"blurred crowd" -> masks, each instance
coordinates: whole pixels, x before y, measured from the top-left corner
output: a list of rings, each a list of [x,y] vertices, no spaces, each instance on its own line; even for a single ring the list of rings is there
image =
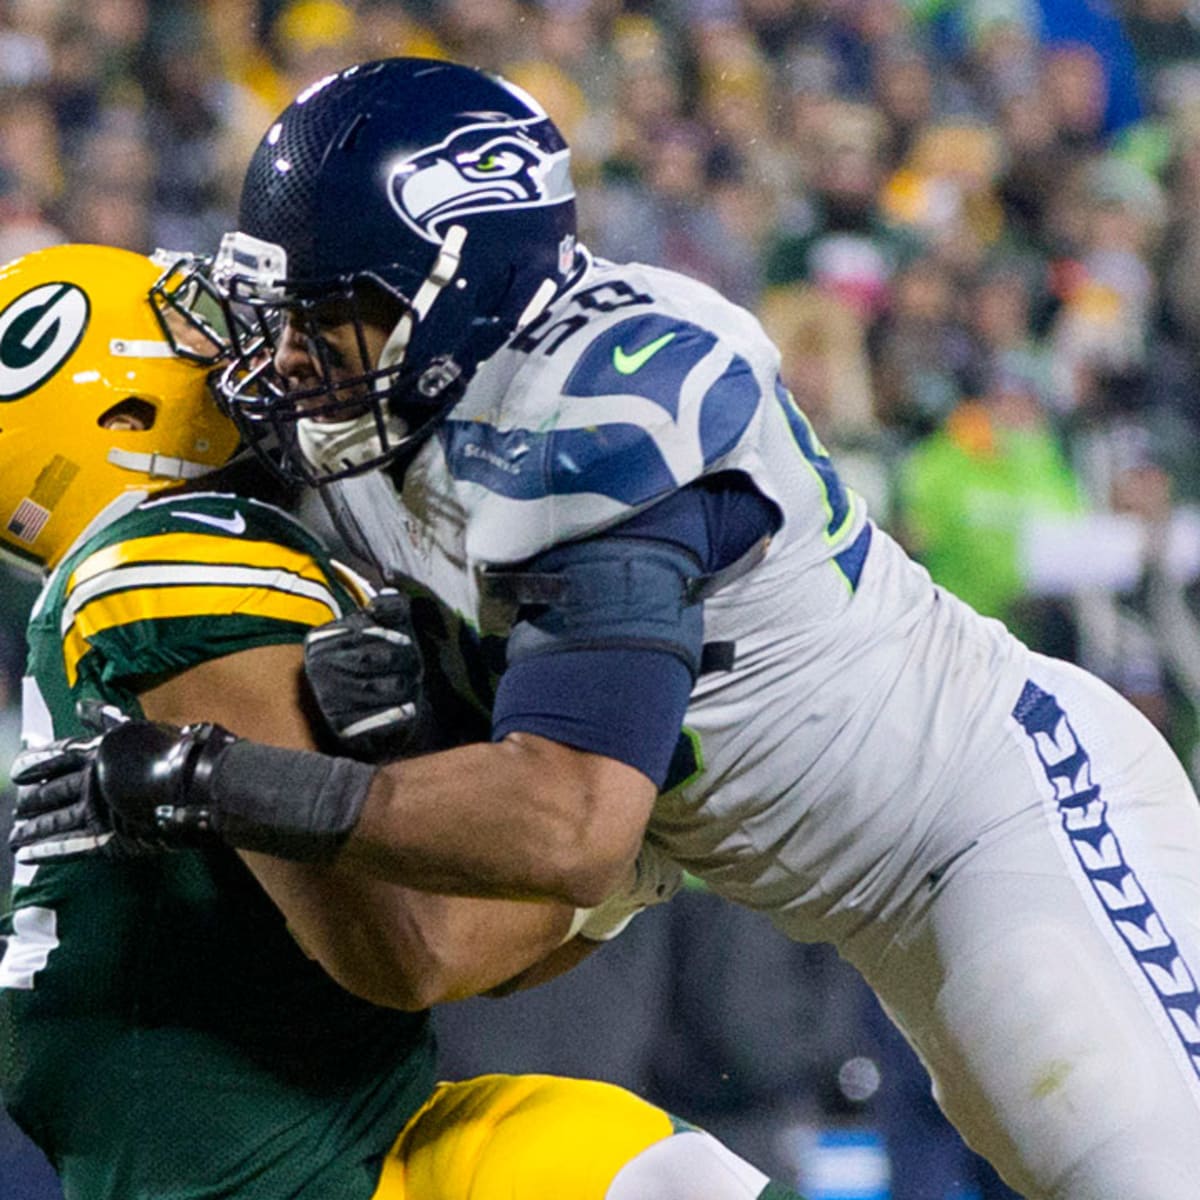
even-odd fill
[[[702,279],[757,313],[782,350],[784,379],[849,480],[936,577],[986,613],[1005,619],[1034,646],[1082,662],[1134,699],[1200,775],[1200,5],[1190,0],[485,0],[0,0],[0,262],[59,240],[210,252],[236,220],[236,194],[250,150],[275,114],[307,84],[353,61],[396,54],[444,56],[499,71],[542,101],[572,144],[582,238],[600,256],[660,263]],[[803,981],[767,993],[819,1030],[836,1017],[849,1032],[824,1040],[846,1061],[904,1062],[853,981],[808,956],[809,1009],[797,997]],[[876,1087],[832,1085],[840,1067],[776,1063],[804,1103],[774,1078],[770,1104],[862,1115]],[[26,586],[0,574],[0,763],[12,741]],[[946,1149],[948,1168],[923,1190],[897,1166],[906,1151],[893,1145],[893,1195],[916,1200],[1008,1195]],[[727,1008],[711,1007],[697,1027],[767,1005],[733,980]],[[633,1040],[679,1052],[684,1008],[672,1000],[666,1027]],[[677,1068],[679,1107],[696,1116],[696,1078]],[[771,975],[789,981],[802,950],[783,947]],[[717,920],[694,895],[676,923]],[[915,1089],[901,1105],[912,1129],[926,1120]],[[603,1067],[549,1057],[533,1064],[604,1074]],[[687,936],[649,925],[640,944]],[[945,1146],[930,1114],[924,1144]],[[741,1046],[741,1083],[758,1069]],[[741,1085],[725,1070],[727,1101]],[[721,973],[713,951],[698,961]]]

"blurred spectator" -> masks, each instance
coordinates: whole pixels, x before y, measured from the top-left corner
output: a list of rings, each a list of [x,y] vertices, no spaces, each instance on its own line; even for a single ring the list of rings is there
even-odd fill
[[[824,130],[845,102],[838,88],[838,68],[834,59],[818,41],[798,46],[783,71],[784,98],[779,104],[779,132],[791,161],[794,185],[799,190],[817,176],[824,147]]]
[[[1121,12],[1114,6],[1097,4],[1090,0],[1038,0],[1042,42],[1051,49],[1051,81],[1063,85],[1056,95],[1065,102],[1070,98],[1081,107],[1071,109],[1090,124],[1093,106],[1098,103],[1094,134],[1106,138],[1141,116],[1141,102],[1138,90],[1134,54]]]
[[[1037,90],[1040,48],[1040,16],[1035,0],[970,0],[961,6],[960,18],[965,39],[967,64],[974,78],[974,89],[987,110],[995,112],[1012,100]]]
[[[920,131],[935,115],[935,86],[933,66],[928,56],[911,40],[904,38],[884,45],[873,62],[871,92],[886,122],[881,155],[885,169],[894,170],[907,158]]]
[[[1200,377],[1200,223],[1195,218],[1200,209],[1200,107],[1178,118],[1175,129],[1175,149],[1166,177],[1168,185],[1168,218],[1158,261],[1162,292],[1162,332],[1170,341],[1171,350],[1184,384],[1169,394],[1175,410],[1188,426],[1174,442],[1181,449],[1191,447],[1186,460],[1173,463],[1176,484],[1180,493],[1192,499],[1200,498],[1200,471],[1195,457],[1200,443],[1200,392],[1195,383]]]
[[[156,161],[144,132],[141,112],[131,110],[110,110],[107,120],[85,135],[74,161],[61,211],[64,231],[72,241],[108,244],[138,251],[153,246],[153,190]]]
[[[4,167],[0,165],[0,262],[6,262],[21,255],[63,241],[64,237],[60,230],[46,220],[38,205],[22,191],[17,181]]]
[[[155,246],[212,251],[218,243],[237,193],[225,163],[227,149],[220,106],[226,97],[218,85],[218,59],[213,49],[208,27],[193,15],[191,20],[178,19],[161,28],[162,47],[142,76],[147,100],[145,139],[157,151],[150,182],[152,210],[150,239]]]
[[[985,614],[1001,618],[1036,648],[1046,646],[1046,633],[1041,624],[1044,613],[1026,611],[1020,541],[1025,523],[1032,517],[1081,512],[1084,503],[1081,490],[1036,392],[1036,382],[998,368],[977,398],[959,404],[940,429],[915,448],[901,470],[900,523],[908,545],[938,582]]]
[[[775,62],[783,62],[791,50],[809,35],[824,15],[820,4],[798,4],[791,0],[740,0],[740,3],[717,6],[723,8],[731,21],[735,14],[754,37],[764,53]]]
[[[358,60],[356,13],[352,5],[335,0],[292,0],[281,9],[271,26],[270,34],[278,76],[276,87],[284,105],[310,84]],[[275,104],[273,108],[276,112],[283,105]]]
[[[687,121],[659,127],[645,147],[643,175],[633,182],[618,182],[591,199],[584,219],[593,248],[602,255],[619,254],[631,260],[653,263],[679,270],[713,286],[742,304],[753,304],[759,291],[757,231],[749,221],[740,229],[737,220],[752,215],[752,206],[738,203],[737,194],[722,208],[714,198],[722,194],[726,200],[746,183],[736,163],[730,163],[719,193],[711,193],[709,172],[714,147],[701,126]]]
[[[1029,90],[1006,98],[999,110],[998,128],[1003,140],[1005,155],[998,182],[998,198],[1003,206],[1010,242],[1024,249],[1045,257],[1061,252],[1064,233],[1055,226],[1065,207],[1057,202],[1080,155],[1060,140],[1052,112],[1044,97],[1040,76]]]
[[[448,56],[481,68],[500,71],[506,63],[520,59],[534,29],[534,23],[519,0],[491,0],[487,3],[480,3],[476,0],[443,0],[438,6],[439,25],[443,33]]]
[[[1093,47],[1079,44],[1065,44],[1046,51],[1042,69],[1042,95],[1049,106],[1060,140],[1068,147],[1090,150],[1102,150],[1106,131],[1107,78],[1104,63]]]
[[[766,249],[765,280],[770,286],[803,280],[851,305],[867,322],[876,319],[887,307],[893,274],[914,251],[913,240],[889,221],[879,204],[879,190],[883,174],[882,141],[884,130],[880,115],[868,105],[840,103],[821,109],[822,124],[816,131],[816,175],[812,178],[802,225],[778,228]]]
[[[1039,396],[1049,396],[1051,388],[1051,364],[1049,352],[1037,334],[1037,310],[1040,301],[1042,264],[1030,256],[997,257],[987,263],[968,284],[965,297],[965,323],[971,342],[968,373],[973,378],[987,378],[999,370],[1034,381]]]
[[[1127,563],[1113,556],[1114,579],[1109,585],[1082,587],[1074,597],[1080,638],[1079,660],[1128,697],[1170,740],[1184,762],[1196,763],[1197,717],[1200,713],[1200,628],[1187,591],[1200,577],[1200,514],[1174,507],[1171,480],[1155,440],[1139,425],[1127,422],[1113,426],[1103,444],[1107,455],[1108,505],[1114,520],[1134,523],[1132,553]]]
[[[780,374],[783,382],[837,462],[840,476],[865,499],[875,519],[888,522],[892,506],[891,476],[895,445],[876,417],[866,334],[863,322],[852,308],[808,286],[795,284],[766,290],[756,313],[781,354]]]
[[[781,353],[781,378],[824,442],[835,444],[875,433],[878,428],[874,408],[864,327],[854,309],[803,284],[768,289],[758,307],[758,316]]]
[[[39,91],[21,90],[7,96],[0,110],[0,164],[13,178],[14,184],[35,208],[44,210],[53,205],[62,193],[64,181],[58,129],[52,108]]]
[[[672,59],[662,29],[649,15],[621,16],[613,23],[610,53],[615,63],[615,96],[612,110],[608,117],[607,145],[603,149],[602,178],[608,182],[635,182],[648,171],[649,144],[656,132],[683,120],[685,104],[683,79],[680,70]]]
[[[1076,249],[1068,263],[1059,263],[1061,307],[1049,332],[1055,376],[1055,403],[1065,410],[1100,410],[1105,402],[1102,381],[1143,368],[1152,339],[1152,322],[1157,310],[1157,283],[1150,266],[1165,224],[1166,211],[1160,185],[1134,165],[1109,155],[1090,162],[1067,184],[1072,187],[1070,234]]]
[[[40,6],[43,20],[38,20],[30,7],[29,0],[24,0],[24,5],[10,4],[8,12],[0,21],[0,88],[25,88],[44,83],[50,76],[52,61],[50,22],[44,19],[54,12],[54,5],[50,3]],[[19,12],[22,7],[27,11]]]
[[[968,280],[1005,233],[1003,209],[995,193],[1002,157],[1002,146],[994,129],[977,121],[947,118],[926,125],[916,138],[906,161],[882,186],[880,205],[888,221],[913,233],[962,280]]]
[[[427,4],[402,5],[390,0],[364,0],[356,5],[359,51],[360,56],[366,59],[402,55],[425,57],[444,57],[445,52],[437,36],[425,19],[431,6]]]
[[[697,118],[711,133],[715,151],[724,161],[739,163],[738,178],[753,182],[759,191],[760,225],[767,226],[773,221],[775,204],[795,182],[788,154],[775,140],[771,117],[772,79],[766,59],[761,55],[749,33],[727,22],[717,26],[721,35],[701,36],[697,42]],[[733,172],[710,172],[710,178],[719,187]]]
[[[877,58],[885,48],[904,36],[909,27],[909,10],[902,0],[857,0],[846,5],[832,5],[824,11],[822,39],[838,63],[838,87],[849,97],[865,100],[870,99],[870,88]]]
[[[963,394],[966,372],[971,362],[972,343],[961,323],[955,277],[946,264],[931,254],[913,260],[901,269],[892,282],[888,311],[873,331],[872,343],[876,410],[881,420],[910,440],[933,432],[954,410]]]
[[[102,61],[102,71],[107,80],[124,82],[136,73],[137,64],[143,59],[150,22],[150,0],[91,0],[75,10],[89,36],[93,52]]]
[[[1132,0],[1124,17],[1124,27],[1132,49],[1143,94],[1151,103],[1159,94],[1161,73],[1180,65],[1193,64],[1200,59],[1200,30],[1194,10],[1188,0]]]

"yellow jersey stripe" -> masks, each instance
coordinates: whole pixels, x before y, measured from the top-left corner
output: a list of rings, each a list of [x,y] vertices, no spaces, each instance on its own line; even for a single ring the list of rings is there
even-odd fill
[[[111,545],[91,555],[77,568],[68,581],[65,595],[69,598],[76,587],[106,571],[136,563],[181,562],[248,566],[279,569],[311,579],[326,580],[326,573],[310,555],[269,541],[248,541],[218,533],[174,532],[131,539]]]
[[[208,585],[139,587],[117,592],[104,592],[79,608],[63,639],[64,660],[68,683],[73,687],[77,681],[79,662],[90,649],[89,639],[108,629],[139,621],[168,618],[237,616],[258,617],[309,626],[322,624],[341,615],[331,595],[326,599],[267,588],[249,588],[244,585]]]

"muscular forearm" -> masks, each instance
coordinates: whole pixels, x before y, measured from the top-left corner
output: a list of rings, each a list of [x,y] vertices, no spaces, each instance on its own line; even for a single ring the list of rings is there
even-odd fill
[[[413,890],[369,875],[242,850],[241,856],[284,915],[296,939],[341,985],[365,998],[394,1007],[417,1009],[491,988],[536,963],[561,943],[574,911],[566,906],[449,897]],[[204,664],[142,695],[143,710],[156,719],[184,723],[200,716],[215,717],[280,749],[313,750],[313,740],[297,699],[287,702],[299,673],[299,647],[268,647]],[[262,694],[262,680],[274,681],[270,696]]]
[[[499,984],[488,989],[484,994],[494,998],[499,998],[549,982],[572,969],[598,949],[603,943],[590,941],[582,936],[575,936],[526,969]]]
[[[312,865],[328,865],[425,890],[492,898],[551,899],[590,909],[620,885],[637,854],[656,793],[650,777],[616,759],[590,754],[536,736],[514,733],[499,743],[474,745],[374,768],[348,759],[238,738],[217,724],[187,727],[129,721],[86,745],[69,743],[27,756],[20,769],[25,790],[12,843],[32,862],[76,853],[68,839],[75,829],[100,830],[132,847],[206,845],[217,839],[236,849]]]
[[[357,824],[338,858],[339,864],[417,887],[455,893],[516,898],[545,897],[584,907],[597,904],[617,886],[637,852],[654,794],[653,784],[637,771],[613,760],[574,751],[531,735],[515,734],[498,743],[472,745],[387,765],[377,772]]]

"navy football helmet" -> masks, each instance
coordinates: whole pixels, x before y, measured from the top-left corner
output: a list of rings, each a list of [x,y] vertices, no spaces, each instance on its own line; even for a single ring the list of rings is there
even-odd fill
[[[242,337],[221,385],[225,402],[250,445],[279,445],[286,475],[318,484],[411,458],[484,360],[537,315],[580,269],[568,147],[538,102],[509,82],[467,67],[435,60],[395,58],[356,65],[311,86],[290,105],[262,138],[244,178],[238,232],[224,236],[213,273],[234,311],[256,313],[254,337]],[[313,372],[290,386],[272,360],[286,329],[306,345]],[[360,362],[347,367],[344,354],[330,352],[321,330],[352,321]],[[367,354],[366,322],[391,330],[379,354]]]

